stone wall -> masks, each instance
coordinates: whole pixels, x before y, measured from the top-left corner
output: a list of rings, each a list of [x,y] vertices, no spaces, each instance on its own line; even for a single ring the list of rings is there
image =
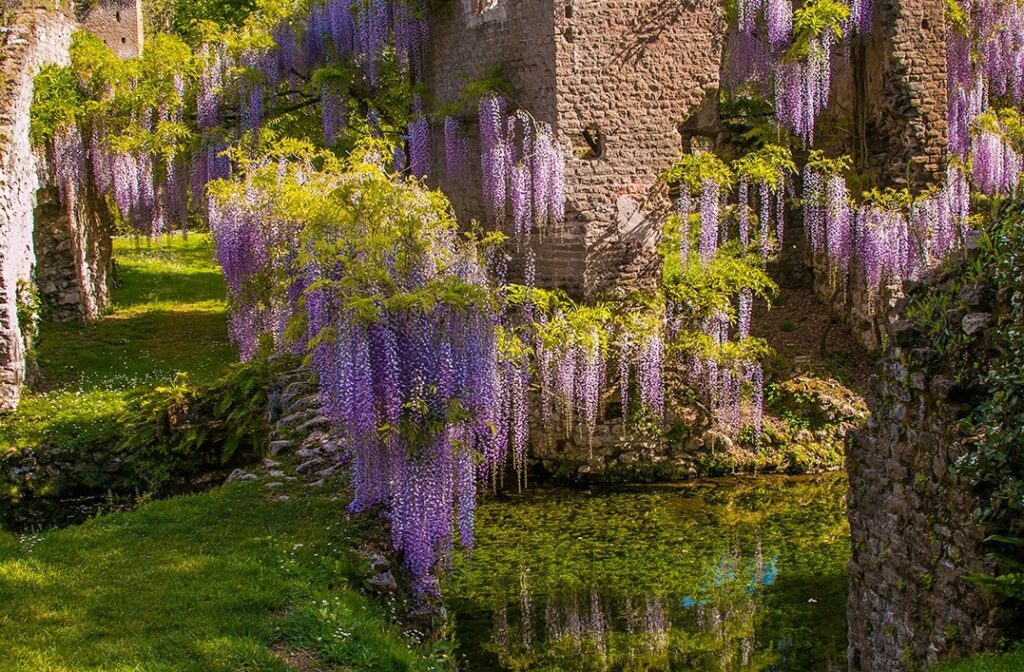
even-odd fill
[[[479,0],[453,0],[443,12],[431,15],[424,76],[432,95],[439,105],[449,105],[461,99],[466,85],[500,67],[500,73],[515,92],[515,104],[530,112],[537,120],[557,127],[555,39],[555,3],[551,0],[496,0],[481,11]],[[489,226],[495,225],[486,217],[482,195],[478,116],[475,108],[462,110],[459,118],[471,143],[467,168],[459,174],[444,174],[443,135],[439,127],[433,128],[435,178],[452,202],[461,221],[476,220]],[[567,226],[545,235],[543,242],[548,257],[560,257],[565,261],[562,269],[547,268],[540,273],[545,285],[579,289],[584,268],[583,232],[577,227]]]
[[[656,197],[651,193],[659,173],[668,167],[683,149],[680,128],[700,111],[709,97],[716,102],[725,25],[721,4],[713,0],[677,3],[658,0],[605,0],[598,2],[569,2],[556,13],[558,131],[561,137],[571,142],[574,150],[567,167],[567,226],[583,230],[587,262],[582,286],[586,294],[615,284],[648,278],[660,267],[653,249],[660,234],[665,194]],[[603,143],[599,158],[586,152],[583,131],[596,128]],[[556,256],[551,262],[558,268],[563,264]]]
[[[67,64],[72,32],[83,26],[96,32],[122,57],[136,55],[141,47],[141,10],[137,0],[114,0],[96,3],[82,16],[84,23],[78,24],[70,8],[37,7],[29,3],[14,2],[5,5],[15,20],[4,38],[0,76],[4,89],[0,107],[0,411],[16,408],[26,376],[26,344],[18,316],[18,287],[30,283],[38,288],[46,319],[60,321],[97,318],[109,300],[111,257],[110,227],[100,202],[88,193],[63,195],[46,183],[47,161],[31,145],[29,133],[33,80],[40,68],[48,64]]]
[[[874,17],[873,32],[868,39],[855,39],[849,50],[835,49],[830,105],[817,124],[816,145],[833,154],[850,154],[855,160],[855,168],[879,186],[906,186],[916,191],[933,184],[944,176],[947,137],[946,106],[945,3],[941,0],[881,0],[873,3]]]
[[[2,78],[4,89],[0,102],[0,410],[11,408],[17,404],[25,374],[24,345],[18,321],[17,288],[19,281],[30,281],[35,260],[33,249],[33,214],[36,203],[36,193],[40,186],[38,161],[29,141],[29,112],[33,88],[33,77],[41,66],[50,63],[66,63],[74,21],[61,13],[29,9],[18,13],[3,46]]]
[[[546,287],[562,287],[574,294],[591,294],[617,282],[650,278],[656,265],[653,251],[667,199],[651,193],[657,177],[682,150],[681,127],[704,107],[718,83],[724,21],[719,4],[710,0],[680,4],[646,0],[604,0],[581,3],[527,2],[523,0],[494,0],[478,13],[476,0],[456,0],[447,14],[433,19],[425,79],[441,105],[458,100],[463,86],[498,64],[515,91],[515,101],[541,121],[551,123],[567,156],[567,222],[536,234],[531,244],[537,255],[537,281]],[[439,181],[461,215],[482,219],[478,147],[474,147],[467,176],[442,176]],[[475,111],[466,111],[466,121],[475,140]],[[595,153],[583,138],[586,129],[601,148]],[[441,139],[436,132],[435,157],[439,166]]]
[[[561,144],[570,155],[567,170],[567,220],[563,226],[535,235],[538,283],[588,295],[618,283],[642,283],[656,274],[657,260],[653,252],[666,202],[663,194],[652,194],[655,178],[695,135],[715,136],[717,128],[717,93],[725,23],[718,3],[705,0],[679,4],[642,0],[605,0],[583,3],[526,2],[522,0],[455,0],[445,14],[433,18],[425,78],[439,105],[457,102],[465,84],[499,64],[515,92],[515,103],[556,127]],[[941,177],[946,145],[945,10],[942,0],[887,0],[876,4],[873,36],[854,45],[848,64],[836,66],[832,104],[821,121],[818,145],[837,153],[851,153],[876,183],[921,189]],[[472,148],[469,173],[438,178],[462,217],[484,220],[477,163],[479,147]],[[464,120],[475,141],[476,125],[474,110],[463,110]],[[435,129],[435,165],[443,165],[440,129]],[[583,138],[584,130],[600,144],[596,153]],[[852,307],[859,327],[870,315]]]
[[[986,392],[982,389],[966,389],[956,382],[953,371],[944,370],[931,337],[917,332],[907,321],[897,320],[886,329],[889,342],[873,384],[877,394],[869,423],[851,436],[847,449],[848,505],[853,556],[849,564],[849,662],[851,672],[916,670],[939,659],[993,647],[998,641],[1003,614],[998,601],[989,593],[967,579],[974,572],[992,573],[993,568],[981,543],[987,532],[971,517],[977,498],[952,469],[967,448],[958,423]],[[989,333],[977,330],[992,320],[981,304],[986,293],[975,288],[960,292],[972,312],[955,319],[978,342],[977,357],[984,357],[993,343]]]
[[[888,0],[877,4],[873,40],[870,48],[866,82],[868,95],[866,145],[871,164],[882,177],[894,184],[919,189],[943,178],[947,138],[945,21],[946,5],[942,0]]]
[[[40,189],[33,237],[37,262],[35,278],[42,305],[42,316],[44,320],[60,322],[95,319],[109,302],[112,264],[111,225],[102,217],[104,211],[88,206],[89,200],[76,198],[72,208],[62,201],[56,188]]]

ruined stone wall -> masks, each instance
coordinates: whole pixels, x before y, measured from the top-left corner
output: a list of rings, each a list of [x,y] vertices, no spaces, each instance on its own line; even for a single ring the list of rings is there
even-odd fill
[[[907,186],[916,192],[943,179],[947,140],[945,25],[945,3],[941,0],[883,0],[873,4],[874,16],[873,32],[868,39],[855,38],[848,49],[835,47],[830,105],[817,124],[815,144],[831,155],[849,154],[854,158],[856,170],[864,173],[865,183],[881,186]]]
[[[848,441],[847,468],[849,477],[848,508],[853,556],[849,564],[849,662],[851,672],[897,672],[921,669],[922,664],[995,646],[1003,614],[993,595],[970,582],[967,577],[974,572],[992,573],[993,568],[981,543],[987,533],[971,516],[978,501],[952,468],[965,451],[963,435],[957,424],[986,391],[961,388],[951,371],[944,371],[930,336],[919,333],[905,321],[895,321],[888,329],[889,343],[873,385],[877,394],[869,423]],[[991,341],[975,330],[987,323],[988,312],[964,314],[961,327],[979,340],[981,353]],[[976,303],[984,294],[976,292],[967,299]]]
[[[721,4],[712,0],[677,3],[657,0],[607,0],[586,2],[571,0],[557,11],[557,98],[559,135],[573,144],[573,155],[567,166],[567,225],[583,231],[587,261],[583,288],[587,294],[618,283],[630,283],[652,276],[659,266],[654,251],[667,201],[666,194],[652,195],[658,174],[669,166],[684,148],[679,128],[709,105],[715,109],[725,27]],[[596,129],[601,140],[601,155],[595,157],[583,140],[584,129]]]
[[[67,64],[72,32],[83,26],[96,31],[120,56],[135,56],[141,47],[141,11],[137,0],[117,0],[95,4],[84,16],[85,24],[79,26],[70,7],[41,7],[28,3],[15,3],[9,8],[15,20],[4,41],[2,67],[3,96],[0,102],[0,411],[16,407],[26,375],[26,347],[23,331],[29,326],[18,324],[19,288],[34,284],[43,303],[43,318],[56,321],[96,318],[109,301],[111,254],[110,228],[98,200],[89,193],[62,194],[47,183],[48,161],[30,143],[30,110],[33,93],[33,78],[45,64]]]
[[[943,0],[888,0],[877,5],[873,41],[869,51],[867,75],[867,149],[872,165],[888,182],[917,190],[943,179],[947,139],[945,19],[946,6]]]
[[[39,183],[39,166],[29,140],[29,112],[32,96],[34,76],[41,66],[50,63],[66,63],[74,21],[61,13],[42,10],[25,10],[17,15],[3,46],[2,78],[4,90],[0,100],[0,409],[12,408],[17,402],[25,376],[24,345],[18,321],[17,289],[19,281],[30,281],[35,258],[33,250],[33,215]]]
[[[478,14],[476,0],[456,0],[446,14],[432,19],[426,78],[433,95],[442,106],[458,100],[464,85],[499,64],[515,92],[515,102],[541,121],[552,123],[567,157],[567,222],[534,235],[533,247],[537,255],[537,281],[545,287],[561,287],[579,295],[652,274],[654,244],[661,224],[659,214],[666,204],[665,196],[651,197],[657,174],[669,166],[682,148],[679,127],[696,113],[717,88],[724,24],[718,3],[708,0],[682,5],[651,0],[606,0],[582,3],[527,2],[523,0],[493,0]],[[452,199],[460,215],[482,219],[478,146],[474,146],[467,176],[441,176],[439,182]],[[442,166],[440,129],[435,129],[435,165]],[[464,119],[476,141],[475,110],[467,110]],[[587,128],[601,149],[594,153],[582,136]]]

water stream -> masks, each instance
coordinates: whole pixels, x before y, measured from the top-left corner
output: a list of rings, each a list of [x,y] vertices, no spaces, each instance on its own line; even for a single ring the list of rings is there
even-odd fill
[[[820,477],[767,477],[707,480],[689,484],[580,490],[533,487],[522,493],[485,498],[478,513],[476,548],[459,559],[445,592],[447,606],[455,615],[460,665],[465,671],[512,670],[588,671],[595,670],[654,670],[820,672],[846,669],[846,564],[850,552],[844,505],[846,479],[835,475]]]

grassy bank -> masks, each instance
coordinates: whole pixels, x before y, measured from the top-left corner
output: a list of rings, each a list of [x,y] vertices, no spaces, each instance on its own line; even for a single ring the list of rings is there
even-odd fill
[[[270,490],[262,482],[233,484],[214,491],[147,504],[136,511],[99,516],[80,526],[19,537],[0,531],[0,669],[5,672],[164,671],[408,670],[435,669],[429,652],[410,644],[394,624],[389,610],[359,590],[361,571],[348,550],[361,544],[367,532],[346,517],[341,482],[318,490],[286,480]],[[109,312],[90,324],[42,324],[37,348],[42,385],[25,395],[18,412],[0,418],[0,450],[21,447],[82,451],[117,441],[123,427],[118,421],[135,392],[171,383],[184,374],[191,383],[211,383],[236,356],[227,336],[225,290],[206,235],[189,235],[139,247],[128,238],[114,241],[118,283]]]
[[[153,503],[133,512],[102,516],[83,525],[19,539],[0,532],[0,668],[6,672],[165,671],[271,671],[338,669],[375,671],[441,669],[429,660],[429,653],[409,647],[386,610],[358,590],[360,572],[345,550],[357,544],[360,530],[344,513],[344,503],[329,495],[336,489],[287,484],[275,490],[257,482],[233,484],[211,492]]]

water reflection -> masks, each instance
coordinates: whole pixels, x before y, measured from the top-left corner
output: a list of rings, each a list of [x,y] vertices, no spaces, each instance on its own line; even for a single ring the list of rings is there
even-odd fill
[[[848,555],[842,512],[842,483],[832,479],[824,481],[778,482],[772,487],[731,483],[704,488],[586,494],[549,492],[516,502],[492,502],[484,507],[479,546],[473,557],[463,559],[449,592],[456,619],[463,670],[557,670],[589,672],[619,670],[694,670],[699,672],[840,670],[845,658],[845,562]],[[509,513],[524,517],[517,534]]]

